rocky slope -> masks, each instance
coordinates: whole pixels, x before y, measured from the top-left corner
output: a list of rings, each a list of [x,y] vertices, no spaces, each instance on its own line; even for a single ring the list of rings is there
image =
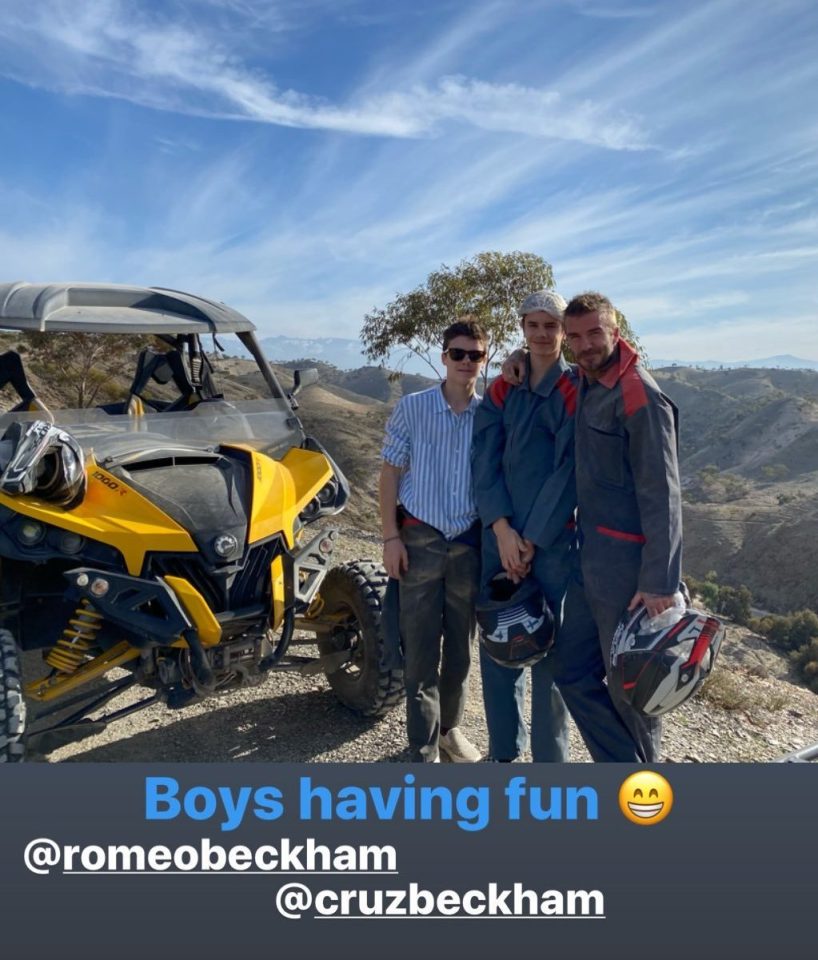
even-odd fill
[[[673,371],[657,371],[657,379],[682,410],[682,465],[686,488],[686,568],[698,576],[715,569],[723,583],[747,583],[760,605],[780,611],[818,604],[818,374],[802,371]],[[118,759],[397,760],[405,758],[401,710],[374,724],[361,723],[336,703],[324,680],[282,673],[258,689],[237,692],[175,714],[158,705],[121,722],[96,738],[57,750],[52,759]],[[664,755],[671,761],[768,760],[818,740],[818,698],[791,679],[786,659],[741,628],[732,628],[716,676],[702,696],[668,719]],[[385,420],[399,391],[382,373],[369,371],[358,376],[328,377],[299,395],[300,414],[307,430],[321,440],[349,476],[354,494],[343,521],[349,525],[340,558],[378,555],[376,491],[380,446]],[[221,371],[228,398],[255,397],[260,385],[248,361],[228,360]],[[487,748],[478,678],[474,677],[465,727],[481,748]],[[44,385],[41,391],[47,403],[57,406],[59,398]],[[584,758],[583,746],[575,736],[574,757]],[[290,370],[278,368],[283,384],[290,385]],[[381,395],[384,399],[352,391],[350,386]],[[131,376],[123,375],[123,392]]]
[[[756,370],[705,371],[676,369],[654,372],[659,383],[680,408],[682,470],[685,493],[686,569],[698,578],[715,569],[721,582],[749,587],[759,605],[778,612],[818,606],[818,373],[810,371]],[[352,428],[339,400],[351,397],[349,374],[343,374],[344,386],[321,382],[321,393],[310,387],[299,398],[304,426],[327,442],[331,451],[353,482],[352,516],[358,526],[372,530],[377,522],[375,488],[383,426],[392,404],[371,397]],[[383,393],[386,376],[376,377],[369,372],[367,381],[372,393]],[[703,474],[711,479],[701,484]]]
[[[685,491],[686,571],[700,578],[714,569],[722,583],[749,586],[758,606],[780,612],[818,605],[818,373],[808,370],[758,369],[706,370],[671,368],[653,371],[662,388],[680,406],[682,470]],[[299,413],[308,431],[324,443],[350,479],[353,491],[348,517],[358,528],[374,530],[377,523],[376,487],[383,427],[392,405],[403,392],[420,389],[434,382],[417,376],[390,379],[388,372],[374,366],[342,371],[322,361],[320,383],[301,392]],[[226,357],[217,361],[217,375],[229,399],[254,398],[264,387],[252,361]],[[121,384],[112,383],[108,392],[119,397],[126,394],[133,364],[123,360]],[[33,385],[50,406],[60,405],[54,388],[31,375]],[[292,386],[292,367],[315,361],[294,361],[275,368],[284,386]]]
[[[758,605],[779,612],[818,606],[818,374],[812,371],[743,369],[716,371],[678,368],[654,371],[658,383],[680,408],[682,473],[685,490],[685,570],[699,578],[715,569],[721,582],[749,587]],[[322,382],[299,395],[300,415],[308,431],[322,440],[351,480],[353,492],[349,516],[359,528],[374,530],[377,524],[377,478],[382,431],[390,409],[401,392],[423,388],[433,382],[419,377],[391,381],[380,367],[344,372],[322,363]],[[246,375],[246,361],[227,361],[228,388],[257,388],[257,374]],[[291,383],[291,370],[277,366],[282,382]],[[711,479],[703,484],[699,479],[704,471]]]
[[[361,721],[338,703],[323,677],[304,677],[291,673],[278,673],[260,687],[237,691],[175,713],[158,704],[122,720],[96,736],[52,752],[49,761],[221,761],[398,762],[406,760],[404,714],[400,706],[379,722]],[[818,697],[792,680],[786,659],[745,629],[731,626],[712,680],[694,700],[666,718],[662,758],[668,762],[767,762],[818,741]],[[485,754],[488,748],[479,677],[474,669],[463,728]],[[340,561],[363,557],[377,558],[380,546],[375,536],[344,526],[335,557]],[[572,734],[572,759],[580,762],[590,759],[575,729]]]
[[[734,585],[747,584],[758,604],[779,611],[818,607],[818,374],[812,371],[756,370],[703,371],[685,369],[657,371],[655,375],[662,388],[680,407],[682,468],[685,491],[685,567],[697,577],[715,569],[721,581]]]

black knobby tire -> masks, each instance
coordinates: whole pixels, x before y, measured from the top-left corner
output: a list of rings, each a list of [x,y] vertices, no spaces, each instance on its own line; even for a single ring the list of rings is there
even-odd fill
[[[22,762],[24,755],[25,705],[23,697],[20,665],[17,649],[12,635],[8,630],[0,629],[0,762]]]
[[[317,642],[321,654],[331,653],[352,647],[353,659],[327,677],[331,687],[342,704],[362,717],[380,717],[397,705],[404,696],[403,671],[399,669],[382,669],[381,664],[384,641],[382,621],[382,604],[387,582],[385,571],[377,564],[367,561],[354,561],[331,568],[321,587],[320,595],[324,602],[323,613],[348,615],[334,632],[332,639]]]

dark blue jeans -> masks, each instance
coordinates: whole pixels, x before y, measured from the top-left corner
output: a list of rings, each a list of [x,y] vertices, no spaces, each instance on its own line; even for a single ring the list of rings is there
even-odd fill
[[[613,704],[604,681],[605,671],[596,625],[585,598],[575,552],[571,549],[544,551],[537,549],[530,574],[538,580],[557,622],[557,632],[554,646],[547,656],[532,667],[513,670],[497,664],[481,650],[481,670],[491,756],[498,760],[515,760],[527,749],[529,739],[523,713],[523,705],[529,673],[531,682],[531,751],[534,762],[564,762],[569,760],[568,712],[572,717],[594,761],[638,762],[639,756],[634,740]],[[483,543],[484,581],[495,575],[500,565],[493,531],[486,530]]]

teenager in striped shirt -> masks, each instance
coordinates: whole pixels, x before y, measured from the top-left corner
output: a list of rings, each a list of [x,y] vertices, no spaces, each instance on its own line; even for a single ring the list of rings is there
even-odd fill
[[[464,318],[444,330],[442,360],[447,376],[441,385],[400,398],[387,424],[380,481],[380,503],[383,537],[383,562],[389,576],[399,580],[400,630],[404,654],[404,674],[407,698],[407,732],[413,761],[438,762],[441,749],[454,762],[477,762],[481,755],[458,728],[464,711],[470,662],[470,644],[475,624],[474,609],[480,574],[480,526],[472,488],[470,456],[474,415],[481,399],[474,390],[486,356],[487,336],[476,321]]]

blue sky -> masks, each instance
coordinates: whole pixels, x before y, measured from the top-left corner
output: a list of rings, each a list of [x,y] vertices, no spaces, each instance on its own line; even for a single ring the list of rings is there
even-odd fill
[[[170,286],[224,300],[254,318],[264,335],[356,337],[365,311],[422,282],[431,270],[488,249],[533,251],[551,261],[561,293],[600,288],[627,314],[654,358],[741,360],[787,352],[818,360],[818,5],[812,0],[610,0],[415,0],[411,3],[363,0],[170,0],[161,3],[109,0],[0,0],[0,89],[3,137],[0,152],[0,250],[4,279],[82,279]]]

